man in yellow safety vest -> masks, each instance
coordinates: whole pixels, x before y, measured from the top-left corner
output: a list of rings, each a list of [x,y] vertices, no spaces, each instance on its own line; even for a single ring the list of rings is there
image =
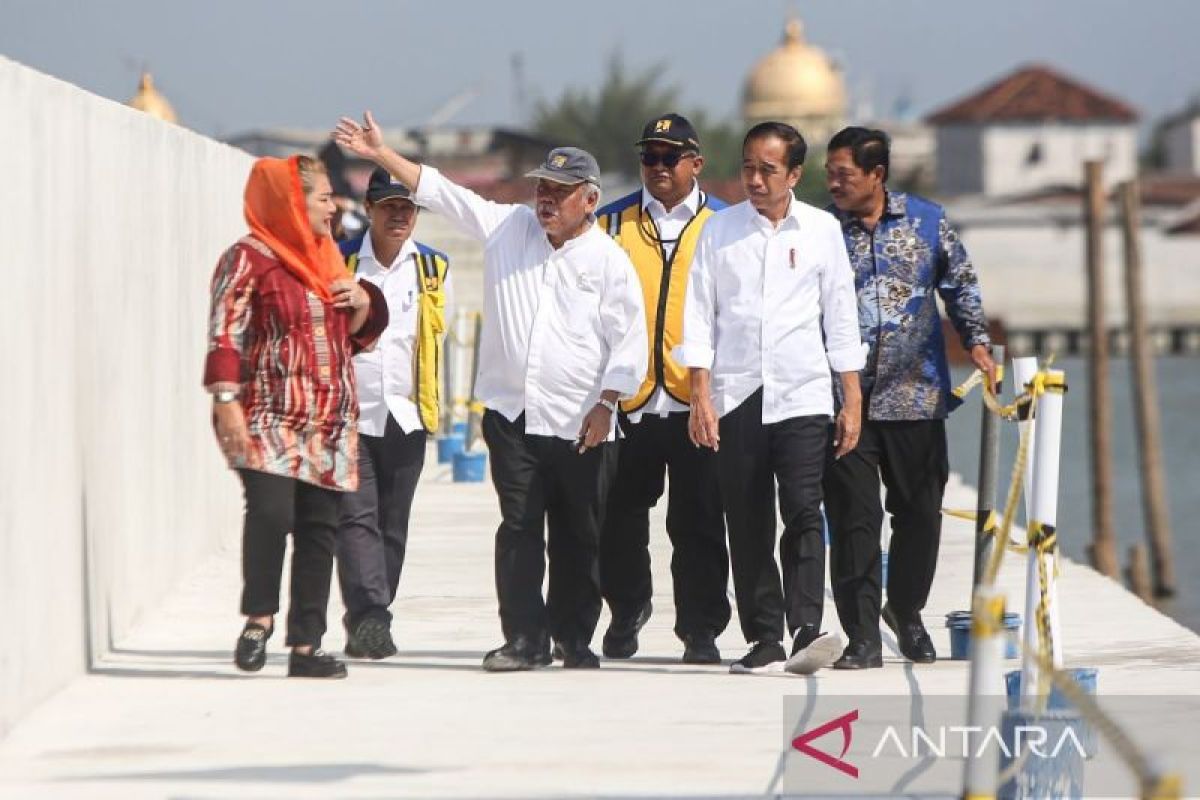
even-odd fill
[[[621,444],[616,481],[609,496],[599,552],[601,587],[612,617],[603,641],[603,653],[610,658],[628,658],[638,650],[637,633],[650,616],[652,591],[649,550],[649,511],[663,494],[666,473],[670,475],[666,528],[673,547],[671,567],[676,608],[675,634],[684,642],[683,662],[697,664],[720,663],[720,653],[714,641],[731,619],[727,594],[728,564],[723,517],[718,494],[714,452],[693,446],[688,437],[689,382],[687,369],[673,359],[670,350],[682,341],[682,315],[689,272],[698,237],[709,217],[726,204],[701,192],[697,179],[704,163],[696,130],[686,118],[671,112],[648,121],[639,140],[642,187],[597,211],[598,222],[629,255],[638,275],[644,297],[650,366],[636,394],[621,403],[620,424],[626,438]]]
[[[359,433],[359,490],[343,498],[337,540],[339,581],[346,610],[347,657],[381,659],[397,653],[391,634],[390,605],[395,598],[405,554],[411,505],[424,461],[428,435],[436,429],[439,417],[439,349],[444,330],[449,261],[445,254],[410,239],[419,211],[408,188],[380,168],[370,178],[366,197],[370,226],[364,234],[340,245],[350,273],[379,287],[388,302],[390,323],[373,349],[354,358],[360,410]]]

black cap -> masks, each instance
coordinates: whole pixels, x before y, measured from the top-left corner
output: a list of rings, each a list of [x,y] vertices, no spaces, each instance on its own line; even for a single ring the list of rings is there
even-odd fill
[[[412,193],[409,188],[397,180],[383,167],[378,167],[371,173],[366,194],[366,201],[374,203],[394,198],[401,198],[413,202]]]
[[[600,173],[596,159],[587,151],[574,147],[559,147],[551,150],[547,155],[545,162],[537,168],[526,173],[526,177],[545,179],[564,184],[574,184],[588,182],[600,187]]]
[[[683,149],[699,151],[700,147],[698,135],[690,121],[681,115],[673,113],[668,113],[653,119],[646,123],[642,133],[642,138],[635,143],[639,146],[652,142],[658,142],[678,147]]]

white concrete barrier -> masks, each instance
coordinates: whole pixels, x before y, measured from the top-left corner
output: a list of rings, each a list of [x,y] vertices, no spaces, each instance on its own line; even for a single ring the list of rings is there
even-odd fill
[[[211,438],[207,400],[200,388],[210,276],[220,252],[242,234],[241,193],[252,159],[242,152],[0,58],[0,448],[0,737],[24,711],[84,671],[202,555],[238,535],[241,496],[236,480],[223,466]],[[238,598],[229,597],[231,620]]]

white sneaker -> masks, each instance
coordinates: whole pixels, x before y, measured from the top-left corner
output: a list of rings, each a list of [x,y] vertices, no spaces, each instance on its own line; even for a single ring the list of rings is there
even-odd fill
[[[787,672],[802,675],[810,675],[822,668],[828,667],[833,664],[842,653],[844,646],[841,638],[837,633],[820,635],[807,646],[790,657],[784,667]]]

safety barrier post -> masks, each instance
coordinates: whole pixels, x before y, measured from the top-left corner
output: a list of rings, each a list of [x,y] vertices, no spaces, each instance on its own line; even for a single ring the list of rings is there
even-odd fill
[[[1006,634],[1003,624],[1005,609],[1005,594],[993,584],[984,584],[977,587],[974,593],[970,651],[969,695],[967,724],[969,730],[986,731],[998,728],[1005,706],[1003,666],[1005,656]],[[998,778],[994,756],[989,748],[969,747],[964,767],[964,786],[963,797],[967,800],[992,800],[996,795]]]
[[[1042,636],[1048,637],[1054,667],[1062,666],[1062,645],[1060,633],[1055,623],[1057,600],[1055,585],[1055,545],[1063,404],[1066,378],[1061,370],[1050,370],[1045,375],[1045,392],[1037,398],[1036,415],[1036,436],[1033,447],[1033,482],[1029,489],[1032,496],[1028,505],[1030,512],[1027,522],[1029,547],[1025,613],[1025,627],[1021,691],[1027,708],[1039,694],[1039,656]]]
[[[976,532],[973,589],[979,585],[985,566],[989,561],[991,549],[996,544],[994,519],[999,443],[1000,418],[989,409],[987,403],[981,399],[980,457],[976,513]],[[997,344],[993,349],[993,358],[998,367],[998,373],[995,391],[997,397],[1001,396],[1005,358],[1005,347]]]

